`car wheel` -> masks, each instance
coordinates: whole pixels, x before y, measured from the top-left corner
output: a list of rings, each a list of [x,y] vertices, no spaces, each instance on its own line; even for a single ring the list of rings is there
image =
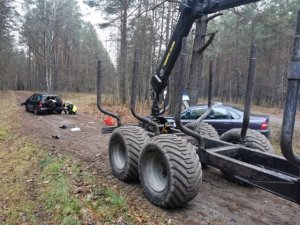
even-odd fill
[[[57,111],[56,110],[57,114],[62,114],[62,111]]]
[[[185,139],[174,135],[159,135],[151,139],[152,140],[147,144],[146,144],[141,153],[139,161],[139,173],[141,184],[145,194],[150,201],[156,205],[166,208],[175,208],[183,206],[193,199],[197,195],[202,179],[202,174],[201,165],[195,147]]]
[[[185,125],[188,128],[195,131],[202,136],[205,137],[213,139],[220,139],[220,138],[215,128],[213,127],[209,124],[204,122],[200,122],[200,123],[197,127],[197,123],[189,123]],[[205,162],[200,162],[202,163],[202,168],[205,169],[207,168],[207,164],[203,163]]]

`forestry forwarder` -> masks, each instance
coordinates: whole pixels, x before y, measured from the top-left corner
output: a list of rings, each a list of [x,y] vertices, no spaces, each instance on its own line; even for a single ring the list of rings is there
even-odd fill
[[[187,50],[186,38],[195,20],[202,16],[222,10],[258,1],[258,0],[223,0],[218,1],[210,0],[183,0],[180,5],[180,17],[165,53],[156,73],[151,80],[153,101],[151,117],[142,117],[135,111],[139,65],[139,51],[136,49],[133,73],[131,107],[132,114],[140,121],[140,125],[130,126],[122,124],[120,117],[116,114],[105,110],[101,104],[100,86],[102,82],[102,70],[100,60],[98,64],[98,93],[97,104],[100,111],[117,119],[118,127],[102,128],[103,133],[113,132],[109,144],[109,159],[113,174],[119,179],[126,182],[140,180],[142,186],[147,197],[152,203],[165,208],[175,208],[184,205],[190,201],[197,195],[202,178],[202,170],[201,165],[209,165],[219,169],[230,179],[240,183],[253,185],[300,204],[300,158],[293,153],[292,144],[293,133],[299,88],[300,72],[300,11],[298,17],[298,24],[296,33],[294,54],[291,65],[291,72],[289,76],[288,90],[281,136],[281,146],[282,152],[286,159],[269,153],[272,148],[260,133],[251,130],[247,132],[250,114],[251,98],[255,67],[255,45],[252,46],[245,103],[244,122],[241,130],[232,129],[220,140],[214,128],[200,121],[209,114],[211,107],[211,100],[212,66],[210,75],[208,105],[208,111],[193,124],[189,126],[183,126],[180,119],[181,105],[181,98],[184,88],[183,74],[185,70]],[[170,73],[181,51],[180,64],[180,72],[178,82],[179,87],[176,94],[177,104],[175,108],[175,120],[177,129],[170,127],[162,114],[167,110],[168,100],[165,100],[161,109],[160,104],[163,92],[167,87]]]

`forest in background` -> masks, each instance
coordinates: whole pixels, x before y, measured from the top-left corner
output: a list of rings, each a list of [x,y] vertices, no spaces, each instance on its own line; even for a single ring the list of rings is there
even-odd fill
[[[0,0],[0,89],[25,90],[55,92],[90,92],[95,91],[96,75],[97,71],[96,67],[98,58],[102,60],[106,69],[105,73],[110,75],[115,74],[115,69],[107,53],[102,44],[98,39],[97,34],[92,24],[83,20],[80,10],[76,0],[25,0],[22,6],[23,15],[19,14],[16,7],[16,1],[12,0]]]
[[[25,14],[19,15],[16,10],[15,0],[0,0],[0,90],[36,90],[52,92],[95,92],[96,86],[97,60],[102,59],[105,77],[104,93],[112,95],[114,99],[124,103],[129,101],[134,48],[142,49],[138,96],[140,101],[150,100],[150,77],[156,73],[156,69],[167,45],[178,18],[178,1],[168,0],[90,0],[84,2],[98,11],[100,17],[106,20],[98,25],[102,29],[109,27],[116,29],[119,34],[111,38],[110,42],[115,43],[117,64],[113,65],[107,52],[97,37],[96,29],[89,23],[83,21],[78,5],[75,0],[25,0],[22,10]],[[253,99],[254,103],[258,105],[281,106],[284,102],[289,66],[296,23],[296,17],[300,4],[300,0],[263,0],[258,3],[223,11],[221,15],[214,17],[204,17],[197,20],[189,36],[189,66],[186,79],[188,92],[191,96],[192,103],[196,103],[199,97],[205,97],[207,92],[208,70],[209,60],[214,59],[216,67],[216,73],[214,79],[213,98],[221,101],[242,102],[247,78],[250,45],[254,41],[257,45],[257,65]],[[212,33],[216,33],[211,46],[203,53],[199,53],[198,49],[210,38]],[[175,87],[178,71],[177,65],[175,66],[170,79],[170,86]],[[18,41],[15,33],[20,26]]]

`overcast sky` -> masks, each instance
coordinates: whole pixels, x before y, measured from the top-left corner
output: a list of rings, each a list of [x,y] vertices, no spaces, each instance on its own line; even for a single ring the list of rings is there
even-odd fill
[[[110,56],[114,64],[116,63],[116,47],[114,43],[115,42],[109,41],[112,40],[111,35],[116,35],[116,31],[115,30],[111,28],[99,29],[99,28],[98,24],[104,21],[104,19],[101,14],[101,11],[96,11],[95,9],[88,6],[83,3],[83,0],[77,0],[81,9],[83,15],[83,19],[92,23],[92,24],[96,30],[98,35],[98,37],[102,42],[105,49],[106,49]]]

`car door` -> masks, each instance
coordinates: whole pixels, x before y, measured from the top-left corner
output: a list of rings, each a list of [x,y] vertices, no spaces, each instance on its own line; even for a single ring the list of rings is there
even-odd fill
[[[231,128],[229,128],[231,121],[232,123],[231,118],[227,110],[227,109],[220,107],[213,107],[210,114],[205,118],[204,122],[211,124],[217,131],[219,135],[223,134],[225,132]]]
[[[40,108],[40,103],[42,100],[42,95],[38,94],[37,94],[35,99],[34,100],[34,109]]]
[[[238,110],[228,109],[229,114],[231,119],[231,121],[228,125],[228,129],[239,128],[243,127],[242,126],[243,120],[243,112],[237,111]]]
[[[35,94],[31,101],[32,109],[33,112],[34,110],[39,108],[39,105],[42,99],[42,95],[36,94]]]
[[[34,106],[35,100],[37,96],[35,93],[34,95],[30,96],[26,101],[26,106],[28,111],[34,111]]]

